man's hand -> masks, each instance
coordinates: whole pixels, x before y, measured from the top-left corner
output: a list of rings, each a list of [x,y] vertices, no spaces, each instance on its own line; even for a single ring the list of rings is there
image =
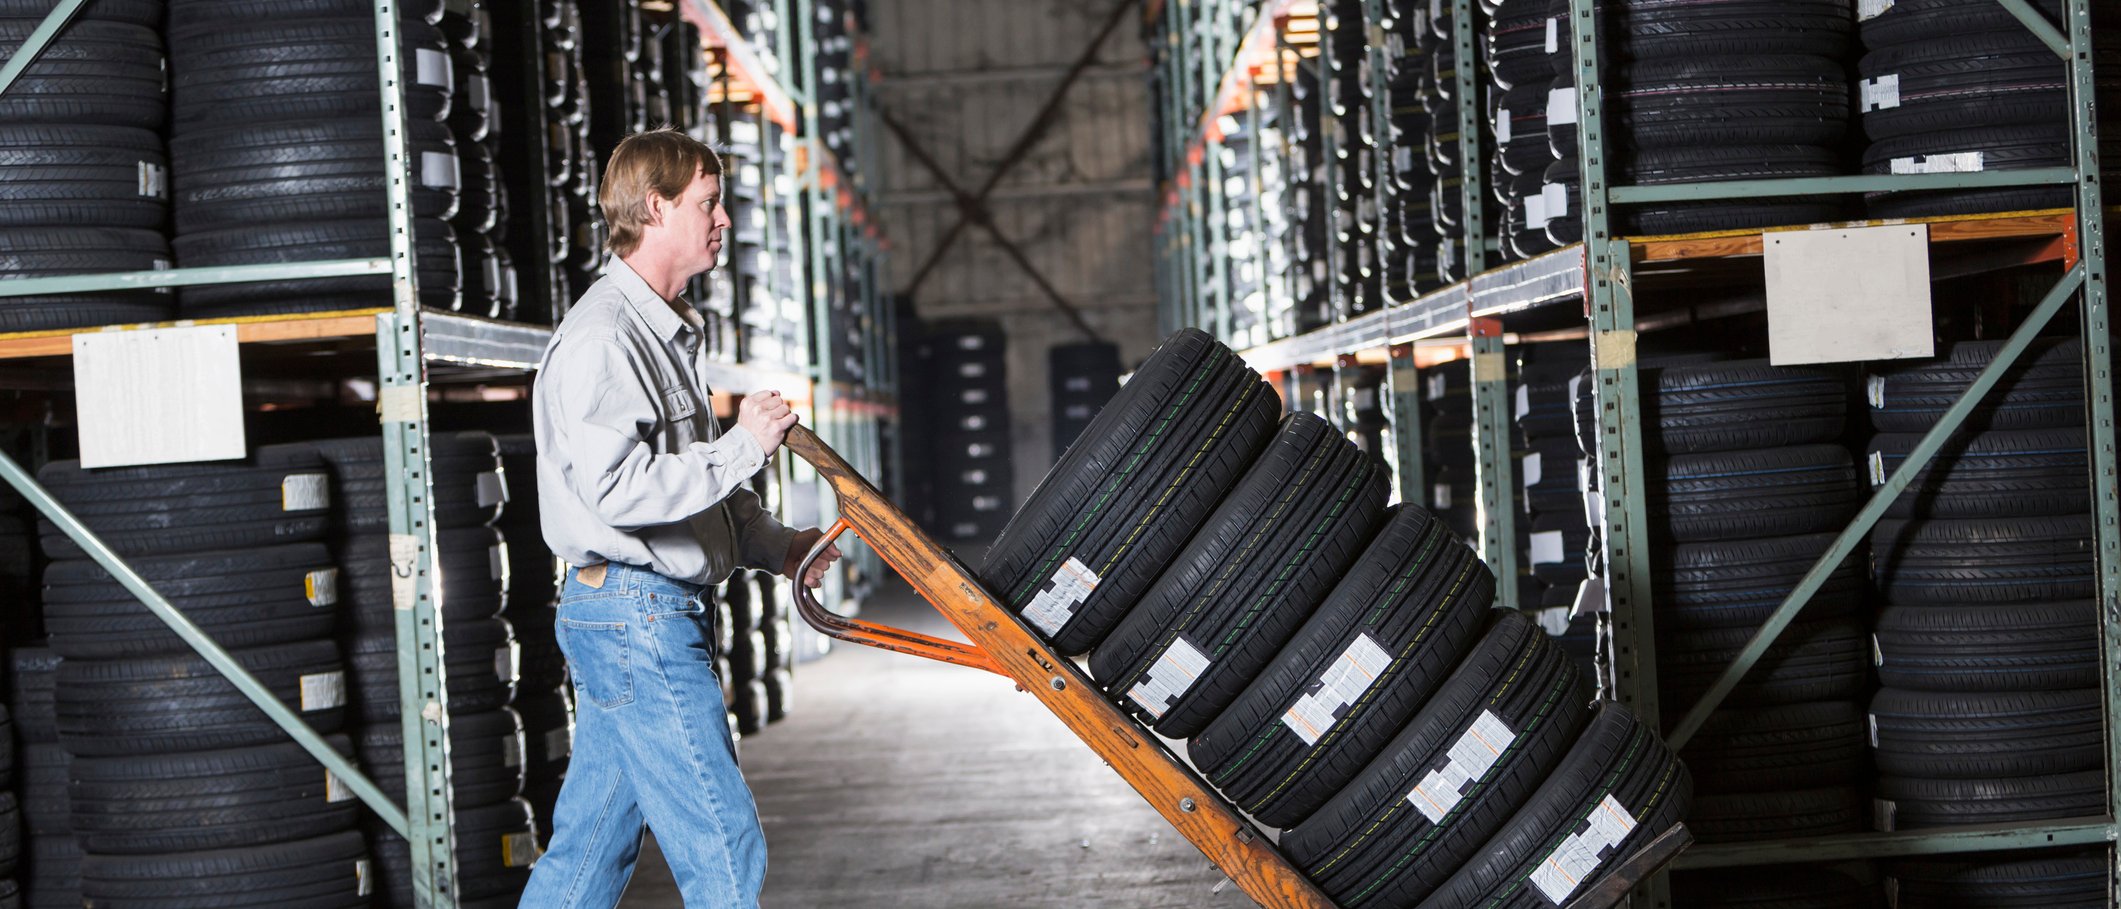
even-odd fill
[[[823,531],[812,528],[798,532],[787,553],[782,574],[793,580],[804,558],[823,536]],[[803,577],[799,579],[804,586],[813,589],[820,588],[830,566],[840,558],[841,554],[835,543],[827,547]]]
[[[797,423],[798,418],[778,391],[764,390],[748,394],[738,405],[737,424],[752,435],[765,456],[770,457],[783,440],[787,431]]]

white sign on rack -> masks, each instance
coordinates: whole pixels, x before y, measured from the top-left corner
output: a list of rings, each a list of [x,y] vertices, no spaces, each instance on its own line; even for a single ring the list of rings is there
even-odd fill
[[[1771,363],[1785,365],[1926,357],[1934,355],[1927,226],[1915,224],[1845,229],[1771,232],[1762,236]]]
[[[246,456],[238,349],[234,325],[82,333],[73,336],[73,358],[82,466],[90,468],[236,459]]]

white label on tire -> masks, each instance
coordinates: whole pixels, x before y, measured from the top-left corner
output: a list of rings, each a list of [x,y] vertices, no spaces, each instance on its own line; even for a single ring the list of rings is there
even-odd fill
[[[1897,808],[1895,801],[1884,799],[1874,799],[1874,826],[1876,830],[1883,832],[1891,832],[1895,831]]]
[[[1886,377],[1878,375],[1867,376],[1866,385],[1866,395],[1869,405],[1875,409],[1881,409],[1885,407],[1886,385]]]
[[[1056,634],[1072,619],[1076,611],[1095,589],[1101,579],[1076,558],[1071,557],[1054,573],[1047,583],[1024,609],[1022,614],[1025,620],[1049,636]]]
[[[1499,144],[1509,143],[1512,139],[1512,113],[1506,108],[1498,108],[1494,123],[1494,133],[1495,141]]]
[[[1307,745],[1312,745],[1339,720],[1346,715],[1347,709],[1360,698],[1390,665],[1392,657],[1367,634],[1359,634],[1326,669],[1319,679],[1309,685],[1282,718],[1282,723],[1287,726]]]
[[[1559,51],[1559,26],[1561,21],[1559,17],[1549,17],[1545,23],[1545,29],[1544,52],[1551,55]]]
[[[1543,228],[1551,218],[1546,206],[1544,194],[1533,194],[1525,197],[1522,204],[1524,215],[1524,222],[1518,227],[1527,231]]]
[[[1530,534],[1530,561],[1532,565],[1551,564],[1561,564],[1566,561],[1567,555],[1563,531],[1554,530]]]
[[[1577,123],[1577,89],[1573,86],[1549,90],[1547,109],[1547,122],[1550,128],[1559,125],[1572,125]]]
[[[301,676],[299,680],[300,700],[300,711],[305,712],[338,708],[345,704],[345,677],[343,671],[335,671]]]
[[[504,504],[508,501],[508,494],[504,477],[500,471],[482,471],[475,477],[475,496],[479,507],[486,508]]]
[[[1440,372],[1430,374],[1427,380],[1426,399],[1432,401],[1443,399],[1448,390],[1447,376]]]
[[[1552,904],[1561,905],[1599,865],[1603,855],[1619,845],[1636,827],[1638,821],[1609,793],[1592,812],[1585,829],[1568,837],[1534,869],[1531,879]]]
[[[327,607],[337,604],[338,569],[334,567],[315,570],[306,574],[304,579],[305,597],[313,607]]]
[[[415,52],[415,81],[419,84],[453,89],[453,69],[451,60],[447,53],[426,48],[417,48]]]
[[[1874,662],[1875,667],[1883,667],[1884,661],[1882,650],[1877,635],[1874,633],[1871,638]]]
[[[1442,511],[1449,510],[1452,506],[1452,495],[1450,485],[1442,483],[1432,484],[1431,497],[1431,510]]]
[[[529,832],[520,832],[503,835],[502,841],[503,865],[508,868],[519,868],[528,867],[535,863],[540,856],[534,834]]]
[[[1139,682],[1129,691],[1129,697],[1155,718],[1160,718],[1198,679],[1212,664],[1211,660],[1182,637],[1176,637],[1167,649],[1159,656]]]
[[[1530,409],[1529,385],[1519,384],[1516,390],[1515,399],[1515,407],[1513,415],[1516,419],[1521,419],[1527,415]]]
[[[168,198],[167,169],[162,165],[143,161],[138,163],[138,185],[137,194],[142,197],[157,198]]]
[[[1861,80],[1859,86],[1861,111],[1868,112],[1898,108],[1901,103],[1899,74],[1886,74],[1873,78]]]
[[[571,757],[571,730],[564,726],[545,733],[545,760],[549,762]]]
[[[1875,714],[1867,714],[1869,744],[1874,749],[1879,748],[1879,724]]]
[[[1537,451],[1526,454],[1521,460],[1522,484],[1528,488],[1539,484],[1543,478],[1543,467],[1540,455]]]
[[[495,650],[494,657],[494,669],[498,680],[504,683],[513,683],[519,678],[519,657],[518,642],[512,640]]]
[[[461,190],[461,176],[458,159],[453,153],[428,151],[420,154],[419,180],[422,186],[435,189]]]
[[[287,512],[323,510],[330,505],[329,489],[327,476],[322,473],[297,473],[284,476],[282,483],[282,509]]]
[[[1548,183],[1543,185],[1541,193],[1543,209],[1548,222],[1569,216],[1567,185],[1559,183]],[[1575,379],[1571,379],[1572,401],[1575,387]],[[1544,227],[1545,223],[1539,225]]]
[[[1870,451],[1867,456],[1867,467],[1870,483],[1873,487],[1883,485],[1887,479],[1885,469],[1883,451]]]
[[[1895,0],[1857,0],[1857,18],[1859,22],[1878,17],[1890,9],[1894,4]]]
[[[471,109],[484,113],[491,110],[491,96],[490,83],[487,76],[480,74],[473,74],[466,79],[467,97]]]
[[[355,875],[357,879],[357,896],[366,897],[373,894],[373,881],[369,859],[360,859],[355,861]]]
[[[353,791],[336,777],[332,772],[326,769],[326,800],[328,804],[334,804],[351,800],[356,797]]]
[[[1446,753],[1442,764],[1425,775],[1406,797],[1432,824],[1441,823],[1463,800],[1468,786],[1485,776],[1515,739],[1515,733],[1490,711],[1483,710]]]
[[[1891,173],[1898,175],[1939,173],[1971,173],[1984,171],[1984,154],[1976,151],[1895,158],[1891,160]]]
[[[507,550],[505,542],[497,542],[489,547],[489,576],[491,580],[504,583],[509,579]]]
[[[504,767],[516,768],[523,765],[522,743],[516,735],[502,735],[501,744]]]

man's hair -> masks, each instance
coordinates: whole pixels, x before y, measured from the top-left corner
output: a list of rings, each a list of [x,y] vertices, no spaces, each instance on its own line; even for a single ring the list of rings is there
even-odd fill
[[[635,252],[650,217],[645,198],[652,191],[667,199],[677,200],[699,174],[719,175],[724,171],[721,160],[711,147],[679,131],[668,127],[635,134],[621,141],[613,151],[601,181],[599,200],[609,231],[606,248],[621,258]]]

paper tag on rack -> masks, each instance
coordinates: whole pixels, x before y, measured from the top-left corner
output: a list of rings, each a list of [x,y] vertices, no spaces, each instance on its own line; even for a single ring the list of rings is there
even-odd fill
[[[1072,619],[1080,605],[1087,600],[1100,581],[1099,577],[1078,559],[1071,557],[1054,573],[1047,583],[1023,609],[1022,615],[1025,620],[1050,636],[1056,634]]]
[[[521,868],[528,867],[535,863],[540,856],[534,833],[529,832],[520,832],[502,835],[501,841],[504,867],[511,868]]]
[[[1338,658],[1329,665],[1319,679],[1308,686],[1280,720],[1307,745],[1313,745],[1346,714],[1348,708],[1365,693],[1378,677],[1390,666],[1391,656],[1367,634],[1358,634]]]
[[[1563,531],[1553,530],[1534,533],[1529,538],[1531,564],[1561,564],[1568,558]]]
[[[286,475],[281,483],[282,501],[282,510],[288,512],[323,510],[330,505],[328,477],[322,473],[298,473]]]
[[[1879,375],[1871,375],[1866,378],[1866,395],[1869,405],[1874,409],[1881,409],[1885,407],[1886,389],[1886,377]]]
[[[1942,173],[1971,173],[1984,171],[1984,154],[1976,151],[1895,158],[1890,161],[1892,174],[1899,175]]]
[[[1213,662],[1182,637],[1176,637],[1129,692],[1129,697],[1153,717],[1160,718],[1197,680]]]
[[[1887,480],[1883,451],[1870,451],[1867,456],[1867,465],[1870,485],[1875,487],[1883,485]]]
[[[1543,468],[1541,455],[1538,451],[1528,453],[1522,457],[1520,466],[1522,485],[1527,488],[1538,485],[1543,478]]]
[[[1434,483],[1431,489],[1431,509],[1435,511],[1448,511],[1452,506],[1452,494],[1450,484],[1440,483]]]
[[[152,198],[167,198],[168,193],[167,170],[164,165],[143,161],[138,163],[138,182],[137,195]]]
[[[411,609],[416,595],[416,580],[415,573],[419,547],[419,539],[416,535],[392,533],[388,538],[389,561],[394,609],[402,610]]]
[[[72,372],[81,464],[87,468],[235,459],[245,457],[241,368],[234,325],[220,325],[113,332],[83,332],[72,335]]]
[[[300,712],[334,709],[345,705],[345,676],[343,671],[334,670],[324,673],[304,675],[299,678]]]
[[[501,746],[504,766],[514,768],[523,766],[523,743],[515,734],[503,735]]]
[[[1859,82],[1860,110],[1866,112],[1897,108],[1901,104],[1899,74],[1887,74],[1877,77],[1863,80]]]
[[[1857,0],[1856,8],[1857,12],[1857,21],[1862,22],[1882,15],[1894,5],[1895,0]]]
[[[447,52],[418,47],[415,51],[415,81],[419,84],[452,89],[454,84],[452,62]]]
[[[1557,53],[1559,49],[1560,17],[1549,17],[1545,22],[1544,52],[1550,55]]]
[[[1547,123],[1549,128],[1560,125],[1572,125],[1577,123],[1577,89],[1573,86],[1550,89],[1547,106]]]
[[[326,769],[326,804],[333,804],[348,801],[355,798],[355,793],[330,771]]]
[[[304,576],[305,599],[314,607],[325,607],[337,604],[338,569],[334,567],[315,570],[308,573]]]
[[[1541,194],[1542,208],[1548,222],[1569,216],[1568,191],[1566,184],[1556,183],[1547,183],[1542,186]]]
[[[1568,837],[1534,869],[1531,880],[1552,903],[1560,906],[1599,866],[1603,855],[1617,847],[1637,827],[1637,820],[1609,793],[1592,812],[1585,829]]]
[[[1446,753],[1443,763],[1420,780],[1406,798],[1433,824],[1440,824],[1464,799],[1468,788],[1487,774],[1514,741],[1516,733],[1490,711],[1483,710]]]
[[[461,176],[458,157],[452,153],[427,151],[420,154],[419,182],[423,186],[431,188],[457,190],[461,188]]]
[[[475,478],[475,497],[480,508],[487,508],[504,504],[509,500],[504,475],[498,471],[481,471]]]

